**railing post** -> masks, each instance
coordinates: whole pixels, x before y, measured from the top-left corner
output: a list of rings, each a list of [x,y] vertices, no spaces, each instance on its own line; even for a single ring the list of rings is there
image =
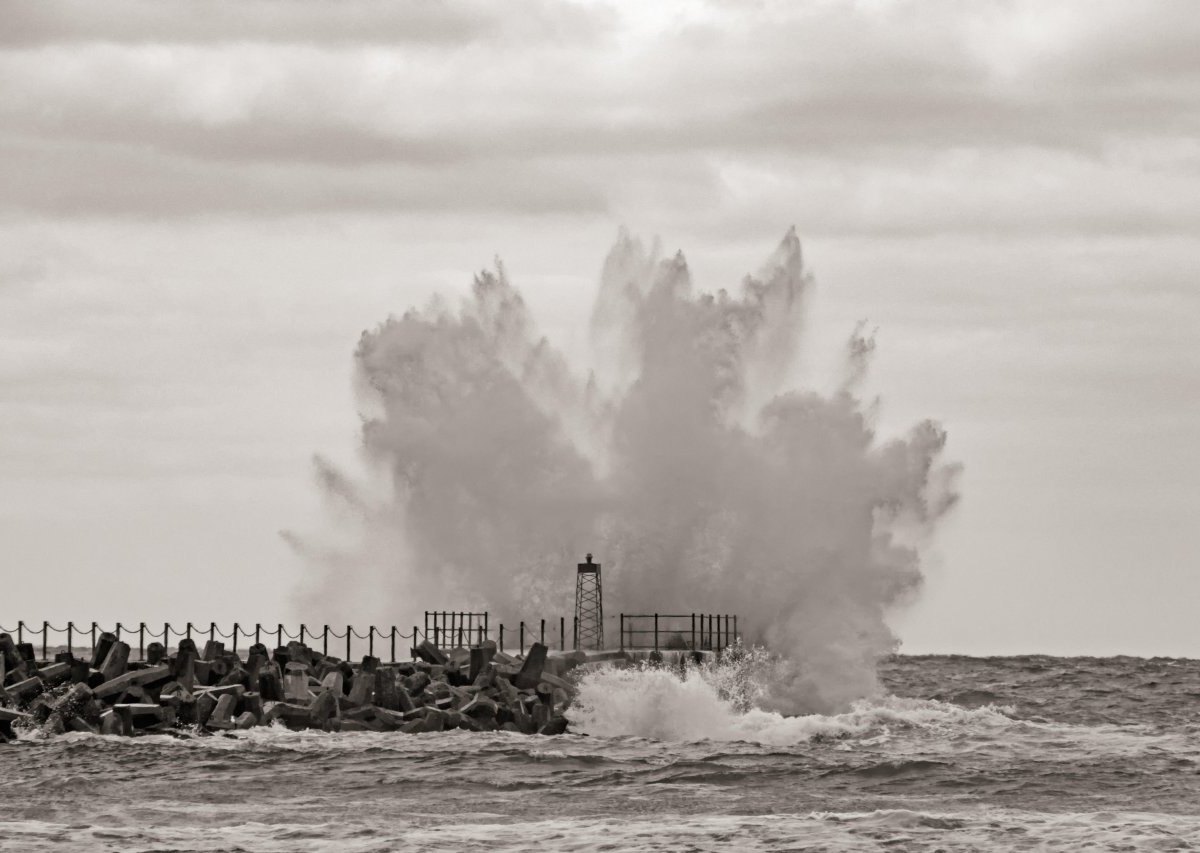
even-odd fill
[[[390,643],[391,647],[390,652],[390,661],[395,664],[396,660],[396,634],[397,636],[396,626],[392,625],[391,628],[391,634]]]
[[[540,638],[539,642],[543,645],[545,645],[545,625],[546,621],[543,617],[540,622]]]
[[[236,656],[237,650],[237,643],[239,631],[239,623],[234,622],[232,632],[232,651]]]
[[[654,650],[659,651],[659,617],[656,611],[654,615]]]
[[[19,620],[17,628],[17,643],[19,644],[23,642],[23,621]]]
[[[416,647],[418,644],[418,629],[415,624],[413,627],[413,634],[412,643],[410,649],[410,655],[414,661],[416,659]]]
[[[733,619],[733,628],[734,638],[736,643],[740,643],[740,634],[738,633],[737,620],[737,616],[738,615],[734,614]]]
[[[215,641],[215,632],[216,634],[215,622],[210,622],[210,641]]]
[[[283,626],[281,623],[277,625],[277,648],[283,647]]]
[[[164,655],[168,654],[169,646],[169,633],[170,627],[169,623],[164,623],[163,640],[164,651]]]
[[[525,624],[523,620],[519,624],[519,655],[524,655],[525,631]]]
[[[352,627],[347,624],[346,641],[346,656],[345,660],[349,662],[351,658],[351,641]]]
[[[691,615],[691,647],[694,651],[698,648],[696,642],[696,615],[693,611]]]
[[[561,650],[565,652],[567,647],[565,637],[565,617],[560,616],[560,640]]]
[[[186,622],[186,628],[185,635],[187,639],[191,639],[191,635],[193,627],[192,622]]]
[[[139,656],[140,660],[145,661],[145,623],[143,622],[139,624]]]
[[[305,639],[306,627],[304,623],[301,623],[299,630],[299,643],[303,646],[305,643]]]
[[[369,656],[374,657],[373,640],[374,639],[375,627],[373,626],[369,626]]]
[[[121,635],[121,630],[122,626],[120,622],[117,622],[114,631],[114,635],[119,642]]]
[[[49,624],[48,620],[43,622],[42,659],[44,661],[48,659],[48,638]]]
[[[498,630],[498,649],[502,654],[504,651],[504,624],[500,622]]]
[[[619,646],[621,651],[624,651],[625,647],[625,613],[619,613]]]
[[[573,648],[577,650],[579,647],[579,620],[577,615],[573,617]]]
[[[67,628],[67,651],[73,655],[73,647],[72,643],[73,631],[73,622],[68,621]]]
[[[260,636],[261,634],[261,624],[256,622],[255,629],[255,644],[260,646],[261,642]]]
[[[94,621],[91,626],[91,650],[93,657],[95,653],[96,643],[96,634],[97,626]]]
[[[322,654],[328,656],[328,639],[329,627],[327,624],[323,626],[322,639]]]

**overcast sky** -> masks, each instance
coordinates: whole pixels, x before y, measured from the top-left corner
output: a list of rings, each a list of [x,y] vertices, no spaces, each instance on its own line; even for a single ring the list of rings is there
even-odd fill
[[[810,346],[836,346],[861,317],[880,329],[871,392],[881,395],[885,432],[933,415],[949,430],[948,456],[964,463],[963,500],[932,547],[923,599],[894,621],[909,651],[1200,654],[1200,80],[1200,15],[1192,2],[769,2],[649,3],[481,2],[0,0],[0,621],[276,621],[287,618],[300,567],[278,534],[320,524],[311,454],[352,460],[357,428],[350,359],[361,331],[437,292],[465,292],[475,271],[501,256],[549,335],[569,351],[582,335],[601,262],[620,225],[684,251],[700,288],[735,286],[795,224],[818,283]]]

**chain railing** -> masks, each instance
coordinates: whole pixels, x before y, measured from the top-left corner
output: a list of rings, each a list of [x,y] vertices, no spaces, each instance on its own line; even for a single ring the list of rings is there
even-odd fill
[[[352,659],[356,639],[359,652],[363,651],[362,640],[366,643],[365,654],[394,662],[401,660],[397,653],[416,659],[416,647],[425,639],[439,646],[468,646],[492,639],[488,614],[442,611],[426,613],[425,631],[415,625],[406,632],[393,625],[381,628],[371,625],[364,633],[350,624],[340,631],[326,624],[316,629],[302,622],[293,634],[284,624],[244,626],[236,621],[228,631],[221,631],[214,621],[206,625],[188,622],[179,628],[164,622],[160,629],[143,622],[131,626],[118,622],[110,631],[95,623],[67,623],[65,627],[19,621],[13,630],[0,626],[0,632],[15,636],[17,644],[25,644],[27,636],[40,642],[41,659],[50,660],[50,651],[85,649],[94,654],[101,633],[110,633],[132,646],[136,636],[139,660],[145,661],[147,644],[160,641],[165,650],[171,648],[172,637],[229,641],[232,653],[248,652],[250,644],[274,643],[279,648],[293,639],[333,656],[344,649],[346,661]],[[620,614],[620,649],[666,649],[673,648],[721,650],[740,639],[736,615],[696,614]],[[515,627],[499,623],[496,629],[497,648],[504,653],[515,641],[517,654],[523,655],[533,641],[565,651],[573,645],[574,625],[561,616],[556,620],[520,620]],[[51,634],[66,641],[51,643]],[[239,649],[239,640],[253,640]]]
[[[19,621],[14,629],[0,627],[0,632],[14,636],[18,645],[24,644],[28,637],[40,642],[41,660],[50,660],[52,647],[55,651],[85,649],[94,654],[100,634],[109,633],[133,646],[136,637],[139,660],[146,661],[146,646],[152,642],[160,642],[165,649],[171,648],[172,639],[229,640],[232,653],[247,652],[250,645],[273,641],[277,647],[286,646],[286,641],[295,640],[314,646],[319,642],[323,654],[330,655],[330,639],[345,641],[345,659],[351,659],[354,649],[353,640],[367,641],[365,654],[376,656],[376,639],[381,642],[380,653],[386,649],[390,662],[398,662],[397,651],[410,653],[423,636],[415,625],[410,632],[401,632],[397,626],[382,628],[370,625],[364,634],[349,624],[341,633],[324,624],[318,631],[306,624],[300,624],[297,632],[293,633],[282,624],[245,626],[235,622],[229,631],[222,631],[214,621],[205,625],[189,622],[180,628],[164,622],[161,628],[153,627],[144,622],[129,626],[119,622],[110,630],[97,623],[67,623],[65,627],[57,627],[45,620],[40,625]],[[239,650],[239,639],[252,640]],[[408,642],[407,650],[400,644]],[[51,634],[56,635],[52,644]]]

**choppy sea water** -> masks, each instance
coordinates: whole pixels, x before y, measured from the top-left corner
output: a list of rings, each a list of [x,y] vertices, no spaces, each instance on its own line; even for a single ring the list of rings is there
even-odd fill
[[[899,656],[881,667],[888,694],[841,715],[785,718],[761,712],[734,714],[701,682],[682,683],[663,672],[609,679],[588,717],[591,736],[533,737],[505,734],[327,734],[268,729],[183,740],[160,735],[124,740],[74,734],[0,747],[0,851],[413,851],[1006,850],[1180,850],[1200,846],[1200,661],[1157,659],[976,658]]]

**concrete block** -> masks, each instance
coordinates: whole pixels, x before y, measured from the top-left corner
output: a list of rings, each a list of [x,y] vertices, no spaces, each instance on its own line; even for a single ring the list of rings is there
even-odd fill
[[[256,692],[246,692],[241,698],[239,705],[242,713],[248,712],[252,713],[255,718],[256,722],[262,719],[264,712],[262,699],[260,694]]]
[[[349,694],[349,698],[352,704],[359,705],[372,703],[376,680],[375,671],[360,671],[354,678]]]
[[[70,680],[71,674],[71,664],[67,662],[59,662],[39,668],[38,675],[48,687],[53,687],[66,682]]]
[[[539,728],[538,733],[542,735],[558,735],[563,734],[567,731],[568,723],[565,717],[558,715],[553,715],[548,722]]]
[[[469,656],[469,679],[471,683],[476,682],[480,675],[488,666],[491,662],[495,654],[495,649],[484,646],[479,646],[470,649]]]
[[[95,695],[99,698],[106,698],[120,695],[124,691],[131,686],[142,685],[171,678],[171,667],[166,664],[146,669],[128,672],[107,680],[95,688]]]
[[[205,694],[196,697],[195,706],[195,724],[203,728],[209,721],[217,705],[218,700],[209,694]]]
[[[99,669],[106,681],[112,680],[125,673],[128,667],[128,662],[130,651],[129,645],[121,641],[113,641]]]
[[[30,701],[45,690],[45,685],[39,677],[34,676],[9,685],[5,690],[17,703],[25,703]]]
[[[310,710],[310,725],[317,728],[323,728],[328,721],[339,717],[339,710],[337,696],[332,690],[324,689],[312,703]]]
[[[519,672],[513,682],[518,689],[527,689],[534,688],[541,679],[542,674],[547,656],[548,649],[544,644],[535,642],[530,647]]]
[[[287,700],[294,703],[308,704],[310,700],[308,685],[307,667],[303,663],[291,662],[286,665],[284,676],[284,693]]]
[[[253,713],[246,711],[239,715],[235,721],[235,727],[240,730],[244,730],[254,727],[257,723],[257,719]]]
[[[448,661],[448,656],[437,646],[429,640],[426,640],[416,647],[415,652],[420,659],[434,665],[440,665],[444,666]]]
[[[262,696],[264,701],[283,701],[285,696],[279,672],[273,664],[259,672],[258,691]]]
[[[116,635],[109,632],[102,632],[99,636],[95,645],[90,663],[92,669],[100,669],[112,646],[117,640]]]
[[[224,656],[224,642],[211,639],[205,642],[203,653],[200,655],[200,659],[207,661],[216,661]]]
[[[206,724],[210,728],[223,729],[228,730],[234,727],[232,715],[236,702],[236,696],[230,692],[220,695]]]

